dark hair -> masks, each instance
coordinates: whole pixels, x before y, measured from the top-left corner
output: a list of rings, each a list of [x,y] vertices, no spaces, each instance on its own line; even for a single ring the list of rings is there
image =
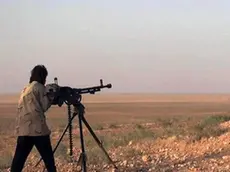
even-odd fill
[[[30,78],[29,83],[33,83],[31,82],[36,81],[44,85],[46,80],[46,78],[48,74],[48,72],[45,66],[43,65],[37,65],[31,70],[31,74]]]

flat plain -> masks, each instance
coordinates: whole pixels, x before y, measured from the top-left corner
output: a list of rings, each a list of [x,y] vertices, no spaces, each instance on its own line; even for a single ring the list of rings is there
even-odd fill
[[[192,171],[221,171],[228,170],[227,164],[230,156],[225,155],[222,164],[217,163],[217,165],[209,166],[210,162],[205,156],[207,154],[217,153],[222,154],[221,150],[230,150],[229,147],[220,148],[220,152],[215,152],[209,144],[209,148],[204,152],[202,147],[207,145],[203,139],[218,139],[223,135],[228,134],[228,130],[217,129],[216,126],[228,122],[230,111],[230,94],[115,94],[108,94],[84,95],[82,102],[85,106],[85,118],[94,130],[98,137],[102,140],[113,159],[117,161],[120,171]],[[0,148],[1,157],[0,160],[0,169],[5,170],[9,169],[13,154],[16,141],[14,134],[15,120],[17,109],[17,103],[18,95],[0,95],[0,131],[1,135]],[[63,107],[52,106],[46,114],[48,123],[52,131],[52,142],[54,147],[59,138],[68,121],[67,107],[64,103]],[[88,132],[84,126],[85,142],[88,151],[89,159],[88,163],[90,171],[111,171],[112,166],[106,166],[107,162]],[[62,144],[55,155],[56,160],[58,164],[59,171],[66,171],[66,169],[76,168],[70,165],[68,157],[68,133]],[[77,117],[73,123],[75,157],[79,156],[80,146],[79,142],[78,119]],[[35,149],[28,159],[26,170],[33,171],[32,168],[38,158],[38,154]],[[191,148],[195,144],[201,148],[202,153],[196,152]],[[184,146],[184,150],[177,150],[175,144]],[[169,150],[168,154],[173,154],[174,157],[161,152],[165,149]],[[200,163],[195,159],[195,157],[200,157]]]

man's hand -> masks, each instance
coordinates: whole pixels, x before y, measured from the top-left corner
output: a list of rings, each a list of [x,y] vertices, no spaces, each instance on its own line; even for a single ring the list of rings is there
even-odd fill
[[[51,102],[55,99],[59,91],[59,86],[57,84],[53,83],[51,84],[47,84],[46,87],[46,91],[47,95]]]

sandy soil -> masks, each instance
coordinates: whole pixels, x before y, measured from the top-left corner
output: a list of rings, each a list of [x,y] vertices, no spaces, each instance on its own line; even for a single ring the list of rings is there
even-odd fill
[[[115,94],[102,94],[88,95],[90,94],[83,95],[83,102],[90,103],[114,103],[121,102],[119,103],[140,102],[230,102],[230,94],[146,94],[117,94],[113,93]],[[2,95],[4,94],[0,95],[0,103],[13,103],[17,102],[19,95],[14,94],[10,95]]]
[[[220,114],[229,114],[230,110],[230,95],[220,94],[201,95],[196,94],[192,95],[160,94],[100,94],[96,95],[88,95],[84,96],[83,102],[86,108],[86,118],[91,126],[99,125],[99,128],[105,125],[116,124],[139,123],[145,124],[154,122],[158,117],[162,118],[166,118],[170,116],[196,116]],[[229,142],[223,145],[223,141],[229,140],[229,133],[226,133],[225,135],[193,143],[170,138],[165,140],[151,140],[148,142],[145,141],[113,150],[115,154],[113,158],[119,159],[120,167],[127,171],[157,171],[195,171],[229,171],[230,156],[226,152],[224,155],[221,151],[230,152]],[[0,95],[0,131],[4,133],[2,137],[2,145],[8,148],[6,150],[13,150],[15,143],[15,138],[11,137],[14,127],[14,120],[17,108],[18,95]],[[65,104],[63,107],[53,106],[47,113],[47,119],[51,128],[63,128],[67,122],[67,108]],[[103,132],[114,135],[115,131],[119,136],[125,128],[121,127],[115,129],[111,128],[107,131],[106,129],[99,129],[99,135]],[[70,164],[58,163],[58,168],[66,171],[65,167],[70,170]],[[211,160],[206,157],[207,154],[216,154],[216,152],[222,156],[214,156]],[[120,152],[127,152],[128,149],[129,159]],[[151,161],[142,160],[145,156],[150,157]],[[10,160],[5,162],[9,165]],[[214,159],[215,163],[210,161]],[[77,119],[74,124],[78,123]],[[78,144],[77,148],[80,149]],[[31,172],[31,168],[28,169]],[[103,169],[102,171],[107,171]]]
[[[104,122],[127,122],[141,120],[151,120],[153,116],[183,115],[195,115],[218,114],[222,114],[230,112],[230,103],[229,99],[230,95],[213,94],[207,95],[202,95],[197,94],[191,95],[155,94],[98,94],[96,95],[85,95],[83,100],[86,110],[86,115],[87,119],[94,123],[103,121]],[[17,108],[17,95],[0,95],[0,116],[8,118],[11,118],[15,116]],[[63,107],[54,106],[47,112],[48,118],[66,118],[67,112],[67,108],[64,104]]]

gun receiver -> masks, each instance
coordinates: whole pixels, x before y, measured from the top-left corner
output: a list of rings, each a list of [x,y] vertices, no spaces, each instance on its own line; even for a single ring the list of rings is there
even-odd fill
[[[77,101],[81,101],[81,94],[95,94],[95,92],[98,92],[102,90],[100,89],[108,88],[112,88],[112,84],[108,84],[104,85],[102,79],[100,79],[100,84],[101,85],[97,86],[82,88],[72,88],[68,86],[58,86],[60,87],[58,92],[57,95],[57,99],[62,102],[68,102],[68,104],[72,104]],[[57,84],[58,83],[57,78],[54,78],[54,82]],[[57,101],[58,100],[54,101],[56,103]]]

